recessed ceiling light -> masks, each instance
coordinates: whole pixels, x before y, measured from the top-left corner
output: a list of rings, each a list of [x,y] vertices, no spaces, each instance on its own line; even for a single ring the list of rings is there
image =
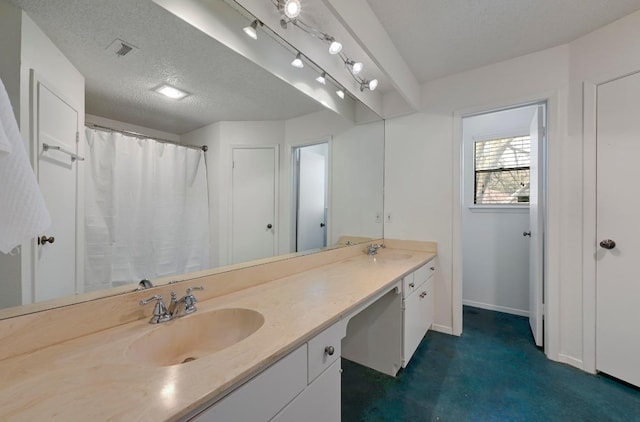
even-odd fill
[[[171,86],[167,84],[164,84],[155,89],[155,91],[172,99],[180,100],[186,97],[191,94]]]
[[[342,99],[344,99],[345,95],[344,91],[341,89],[337,91],[336,90],[336,94]]]
[[[317,77],[316,80],[318,82],[324,85],[326,84],[326,74],[325,72],[321,72],[323,73]]]
[[[301,57],[301,53],[299,53],[295,56],[297,57],[291,62],[291,65],[297,68],[303,68],[304,66],[304,64]]]

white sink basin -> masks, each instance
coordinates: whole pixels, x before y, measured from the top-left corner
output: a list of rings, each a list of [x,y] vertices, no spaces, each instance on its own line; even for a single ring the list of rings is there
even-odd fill
[[[243,340],[258,330],[264,323],[264,318],[261,313],[248,309],[230,308],[195,314],[177,319],[166,323],[162,323],[132,343],[126,353],[127,357],[137,363],[155,366],[170,366],[190,362],[222,350]]]

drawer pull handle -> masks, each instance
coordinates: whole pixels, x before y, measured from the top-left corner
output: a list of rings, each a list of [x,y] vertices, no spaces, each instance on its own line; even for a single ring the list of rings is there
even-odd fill
[[[430,267],[431,272],[432,271],[435,271],[435,267]]]
[[[411,288],[414,288],[415,286],[415,282],[414,284],[413,282],[409,284],[410,289]]]
[[[335,350],[333,346],[328,346],[326,347],[325,348],[325,354],[332,356],[334,354]]]

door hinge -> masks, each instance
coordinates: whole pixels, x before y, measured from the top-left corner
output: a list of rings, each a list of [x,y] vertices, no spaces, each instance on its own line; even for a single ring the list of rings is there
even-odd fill
[[[79,143],[80,142],[79,137],[79,131],[77,131],[76,134],[76,143]]]
[[[236,168],[235,167],[235,162],[233,159],[232,164],[232,169]]]

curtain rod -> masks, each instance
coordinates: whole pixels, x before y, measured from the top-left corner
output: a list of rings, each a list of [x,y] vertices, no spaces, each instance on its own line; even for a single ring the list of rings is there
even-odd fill
[[[91,128],[106,131],[120,133],[126,135],[132,136],[141,139],[151,139],[163,143],[168,143],[186,147],[206,152],[208,150],[208,146],[204,145],[203,146],[199,146],[184,144],[171,140],[155,137],[149,136],[139,133],[120,129],[116,129],[96,124],[95,123],[85,122],[85,126]]]

